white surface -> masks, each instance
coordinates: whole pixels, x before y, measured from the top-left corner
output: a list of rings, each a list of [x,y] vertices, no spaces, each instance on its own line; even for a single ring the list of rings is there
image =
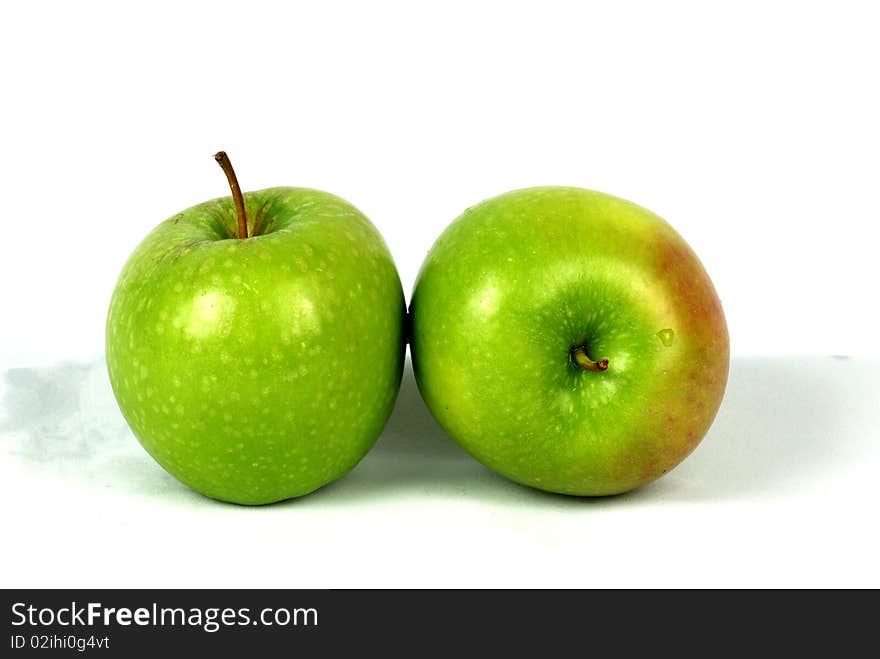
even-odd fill
[[[137,444],[117,411],[102,363],[68,363],[41,370],[21,369],[4,373],[0,422],[0,491],[4,536],[0,581],[5,586],[275,587],[680,586],[880,586],[880,530],[877,523],[876,475],[880,469],[880,363],[854,359],[735,359],[725,405],[707,438],[680,467],[652,485],[617,498],[581,499],[546,494],[511,483],[485,469],[464,453],[438,428],[420,399],[408,367],[396,411],[376,447],[349,476],[309,496],[274,506],[247,508],[214,502],[191,492],[162,471]]]
[[[5,373],[0,434],[0,525],[0,585],[208,586],[505,585],[877,585],[878,376],[878,267],[880,152],[877,7],[868,2],[611,3],[547,2],[211,3],[18,3],[0,8],[0,155],[2,200],[0,374]],[[408,379],[393,421],[375,450],[350,477],[305,500],[256,511],[214,504],[184,490],[155,466],[131,438],[113,402],[101,364],[105,310],[122,262],[153,225],[185,207],[229,192],[211,155],[221,147],[230,153],[245,189],[291,184],[327,189],[357,204],[384,233],[408,293],[427,249],[449,221],[470,204],[510,189],[537,184],[575,184],[627,197],[665,216],[695,248],[714,280],[728,316],[735,360],[728,398],[708,439],[682,467],[655,485],[626,497],[587,502],[544,495],[504,482],[466,457],[430,421]]]

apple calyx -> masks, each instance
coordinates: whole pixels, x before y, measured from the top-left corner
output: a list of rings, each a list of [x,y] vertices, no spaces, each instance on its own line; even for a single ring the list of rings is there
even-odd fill
[[[247,218],[242,193],[235,173],[230,160],[225,151],[219,151],[214,156],[214,158],[223,170],[227,178],[231,191],[236,210],[238,226],[238,238],[243,239],[248,239]]]
[[[571,351],[572,361],[584,370],[595,372],[602,372],[607,370],[609,365],[609,361],[606,357],[595,361],[591,360],[587,354],[584,346],[578,346]]]

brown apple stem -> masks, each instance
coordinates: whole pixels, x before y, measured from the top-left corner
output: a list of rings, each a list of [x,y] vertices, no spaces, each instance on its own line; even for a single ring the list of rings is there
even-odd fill
[[[239,186],[237,178],[229,158],[224,151],[220,151],[213,156],[223,170],[227,178],[229,184],[236,209],[238,226],[238,238],[243,239],[248,239],[247,219],[242,192]]]
[[[585,370],[596,372],[602,372],[608,369],[609,361],[607,358],[603,358],[596,361],[591,360],[587,354],[584,346],[579,346],[573,350],[571,354],[573,359],[576,364]]]

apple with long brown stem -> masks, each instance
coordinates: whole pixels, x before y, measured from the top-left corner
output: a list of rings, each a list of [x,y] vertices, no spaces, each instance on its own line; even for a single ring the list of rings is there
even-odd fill
[[[309,189],[280,187],[242,194],[227,154],[220,152],[215,157],[226,173],[233,195],[202,203],[167,219],[143,240],[125,264],[112,297],[106,327],[107,366],[118,404],[136,437],[157,462],[184,483],[209,497],[244,504],[262,504],[304,495],[349,472],[370,449],[390,414],[399,387],[404,353],[404,299],[396,267],[379,232],[356,208],[332,194]]]

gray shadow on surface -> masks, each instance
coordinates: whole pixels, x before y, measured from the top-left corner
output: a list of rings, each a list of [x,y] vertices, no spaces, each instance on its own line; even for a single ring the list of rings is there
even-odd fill
[[[0,452],[19,462],[22,469],[28,469],[77,482],[125,491],[136,495],[165,496],[176,493],[190,497],[190,491],[161,469],[138,444],[117,407],[103,360],[91,362],[65,362],[46,368],[16,368],[3,373],[0,427]]]
[[[692,455],[667,476],[632,492],[612,497],[573,497],[543,492],[512,483],[482,467],[445,434],[421,400],[408,362],[398,403],[386,429],[373,451],[349,477],[324,490],[324,496],[342,496],[344,492],[358,496],[390,495],[414,488],[446,496],[472,496],[491,499],[525,500],[538,505],[567,506],[594,505],[611,506],[664,501],[719,501],[766,497],[796,490],[801,482],[826,477],[843,454],[839,437],[842,422],[860,405],[869,405],[869,394],[841,383],[876,381],[876,367],[866,362],[838,357],[814,358],[734,358],[723,404],[710,431]],[[853,379],[854,368],[861,375]]]
[[[5,394],[3,402],[3,409],[7,410],[7,416],[0,425],[0,432],[26,430],[40,425],[48,420],[65,418],[75,413],[79,397],[70,394],[79,391],[92,366],[82,363],[66,362],[49,369],[33,369],[23,368],[11,369],[5,373]],[[33,446],[28,446],[33,458],[39,458],[45,451]]]
[[[826,476],[841,456],[840,428],[859,406],[869,405],[868,396],[849,382],[876,382],[877,367],[862,361],[826,358],[796,359],[740,359],[733,360],[725,401],[707,437],[685,462],[661,480],[628,494],[604,498],[579,498],[545,493],[512,483],[481,466],[445,434],[421,400],[408,359],[400,393],[393,414],[374,448],[350,475],[290,505],[346,505],[375,498],[391,498],[410,493],[432,497],[514,502],[566,507],[585,505],[615,506],[650,501],[717,501],[770,496],[794,490],[803,481]],[[113,397],[103,360],[87,363],[62,363],[46,369],[12,369],[3,374],[3,396],[0,423],[0,451],[26,468],[51,471],[72,480],[165,500],[205,501],[166,473],[142,449],[126,425]],[[849,452],[862,450],[861,446],[848,446]]]
[[[402,491],[423,493],[428,496],[440,494],[457,497],[483,496],[492,490],[524,489],[488,470],[471,457],[449,437],[433,417],[422,399],[417,387],[410,360],[407,355],[400,390],[395,407],[384,430],[373,449],[349,475],[317,492],[316,497],[342,501],[350,497],[399,496]]]
[[[868,455],[876,438],[859,426],[861,420],[868,417],[880,386],[877,365],[865,360],[842,357],[811,357],[807,358],[738,358],[733,360],[726,395],[715,422],[706,437],[689,458],[667,476],[651,486],[658,498],[693,501],[706,501],[769,497],[797,491],[802,483],[810,483],[805,489],[815,489],[815,480],[833,480],[836,463]]]

